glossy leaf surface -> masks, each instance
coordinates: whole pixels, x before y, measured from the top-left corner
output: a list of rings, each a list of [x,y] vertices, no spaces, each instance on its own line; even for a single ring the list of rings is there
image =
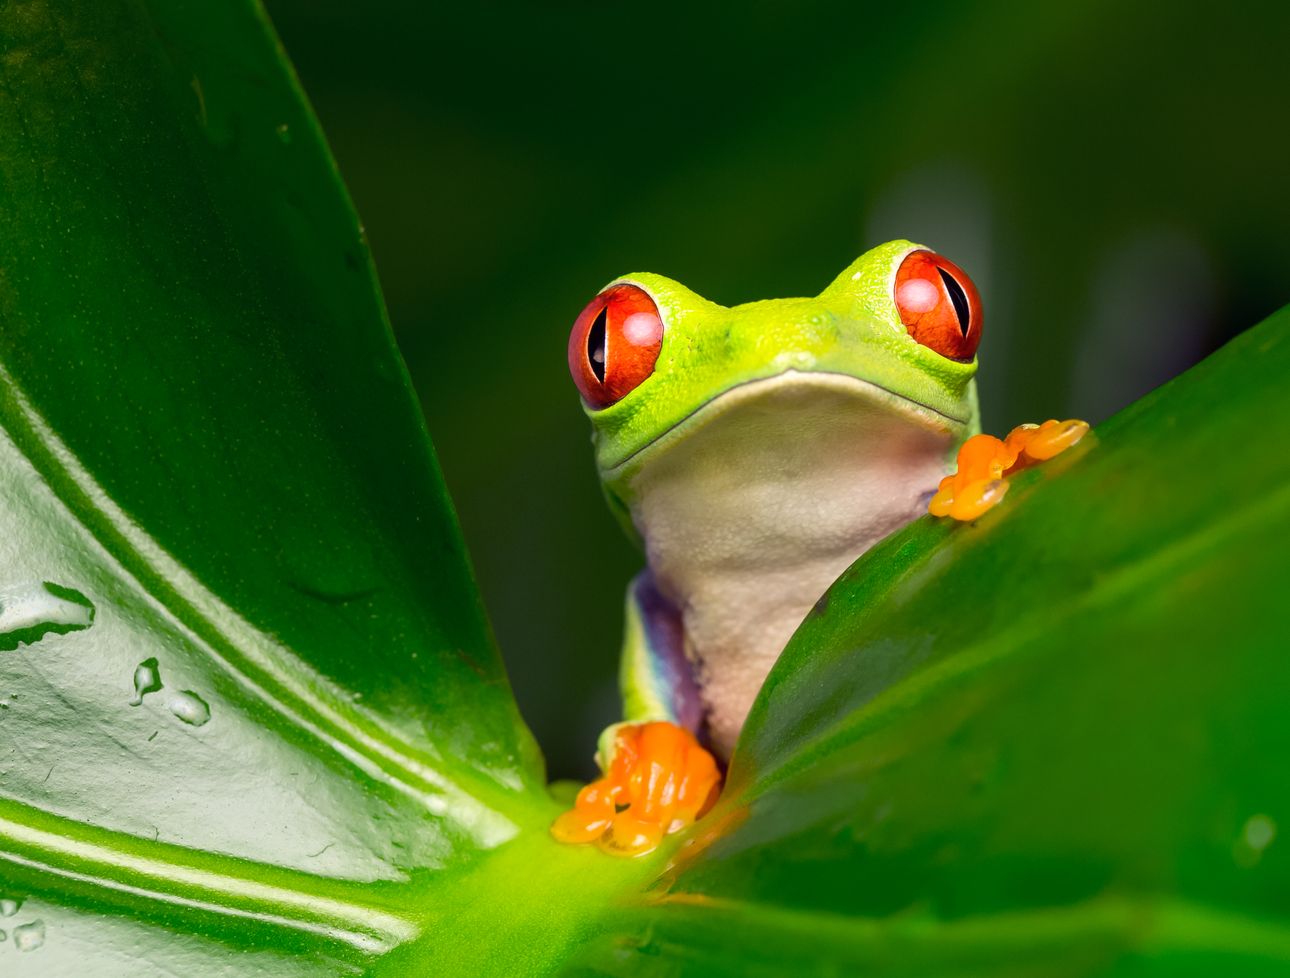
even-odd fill
[[[388,329],[364,241],[314,121],[256,4],[28,2],[0,6],[0,547],[0,897],[23,905],[0,921],[2,974],[215,973],[211,961],[237,950],[238,974],[346,972],[413,933],[417,887],[516,833],[542,806],[540,761],[509,694],[426,433]]]

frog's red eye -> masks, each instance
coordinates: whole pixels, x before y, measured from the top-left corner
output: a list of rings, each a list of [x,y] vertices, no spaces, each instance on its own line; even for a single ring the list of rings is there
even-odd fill
[[[954,263],[930,251],[920,250],[908,255],[897,270],[894,287],[894,298],[902,322],[911,336],[919,343],[949,359],[966,362],[972,360],[979,344],[982,326],[982,307],[978,291],[969,277]]]
[[[585,402],[593,409],[603,409],[619,401],[652,375],[662,344],[663,324],[655,303],[643,289],[628,283],[610,287],[595,297],[584,309],[575,322],[569,339],[568,358],[571,374]]]

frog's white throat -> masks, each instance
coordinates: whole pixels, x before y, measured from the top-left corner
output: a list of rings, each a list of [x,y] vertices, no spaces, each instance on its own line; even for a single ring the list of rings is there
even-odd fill
[[[797,625],[835,578],[866,549],[923,512],[927,497],[947,470],[966,425],[862,380],[839,374],[792,372],[738,386],[709,403],[633,459],[626,494],[657,585],[683,616],[687,655],[694,664],[707,709],[709,733],[718,752],[728,757],[759,687]]]

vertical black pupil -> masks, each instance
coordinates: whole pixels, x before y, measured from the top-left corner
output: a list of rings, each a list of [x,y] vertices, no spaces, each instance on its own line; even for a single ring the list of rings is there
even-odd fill
[[[606,352],[606,333],[607,307],[602,307],[595,319],[588,334],[587,343],[587,352],[590,366],[598,381],[603,383],[605,378]]]
[[[956,312],[961,332],[964,337],[968,335],[970,324],[970,306],[964,290],[955,277],[942,268],[938,268],[939,273],[945,285]]]

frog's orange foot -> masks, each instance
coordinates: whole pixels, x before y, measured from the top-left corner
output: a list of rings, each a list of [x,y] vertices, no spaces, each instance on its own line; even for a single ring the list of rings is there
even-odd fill
[[[550,828],[553,836],[561,842],[576,844],[596,843],[603,851],[628,856],[645,854],[658,846],[664,835],[680,831],[706,812],[717,797],[721,775],[712,754],[702,747],[688,730],[667,722],[622,725],[618,730],[605,775],[582,788],[572,809],[559,816]]]
[[[975,519],[1001,501],[1008,490],[1007,476],[1030,465],[1049,459],[1078,443],[1090,428],[1086,422],[1077,420],[1058,421],[1049,420],[1040,425],[1019,425],[1003,440],[984,434],[972,436],[960,447],[957,459],[957,472],[944,478],[927,508],[933,516],[946,516],[963,521]]]

